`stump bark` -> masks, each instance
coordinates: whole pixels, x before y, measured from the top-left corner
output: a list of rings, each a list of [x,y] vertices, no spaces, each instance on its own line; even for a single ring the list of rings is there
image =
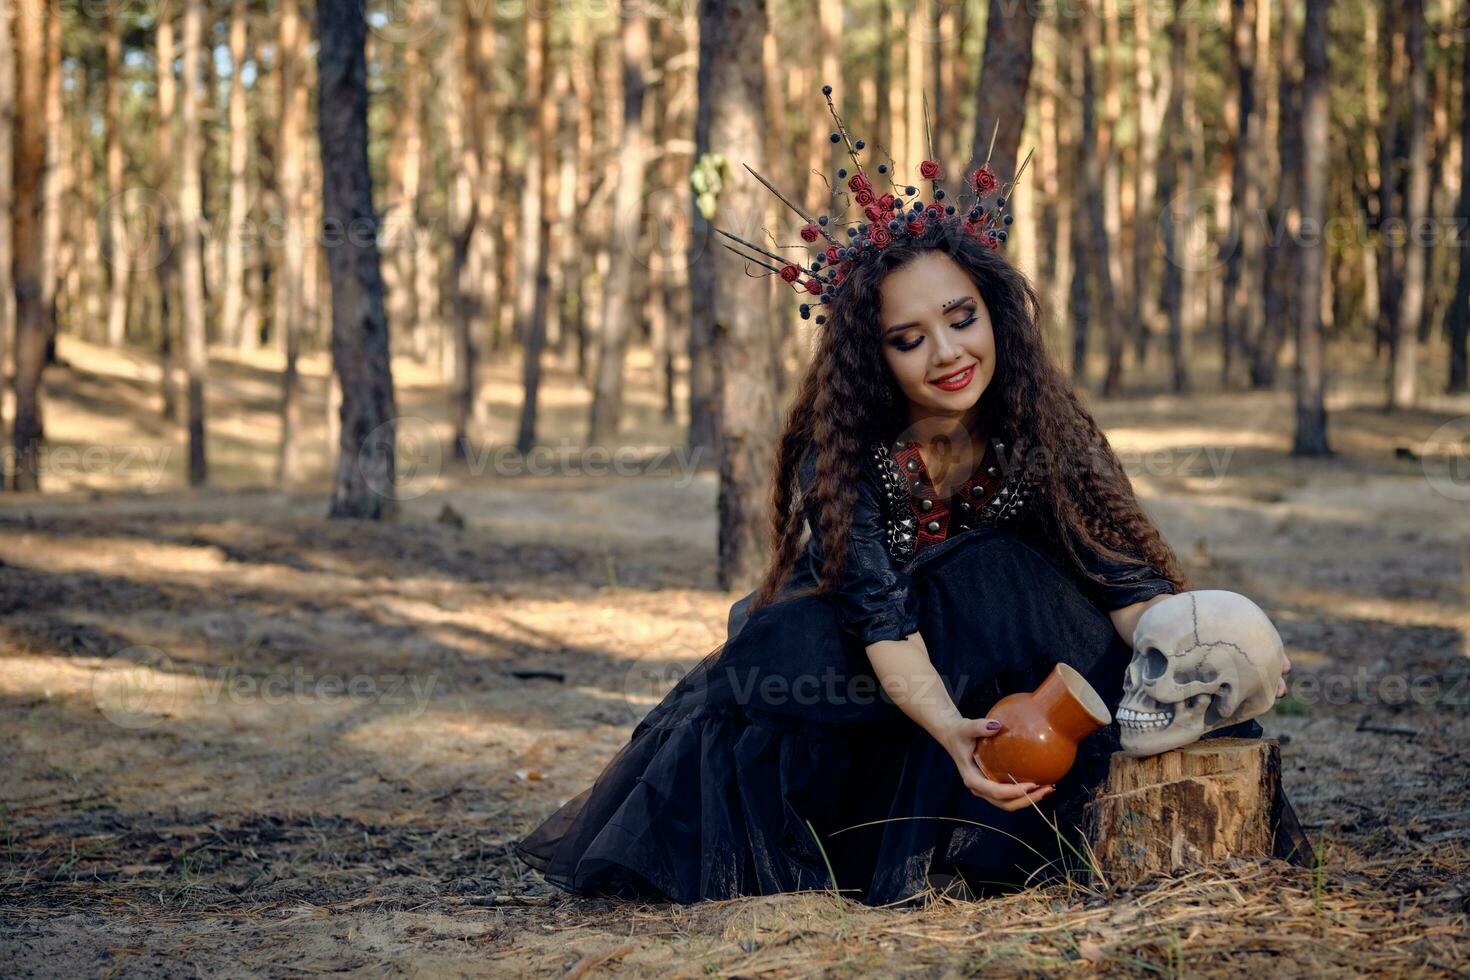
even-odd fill
[[[1100,867],[1112,884],[1135,884],[1156,873],[1175,874],[1243,858],[1274,856],[1302,865],[1310,864],[1311,848],[1281,787],[1279,743],[1274,739],[1215,738],[1150,757],[1134,758],[1118,752],[1111,757],[1108,776],[1088,805],[1088,834]]]

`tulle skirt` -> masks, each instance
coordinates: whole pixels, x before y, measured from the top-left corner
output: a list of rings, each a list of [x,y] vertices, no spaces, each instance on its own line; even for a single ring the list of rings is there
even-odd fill
[[[1119,747],[1116,722],[1083,740],[1075,766],[1039,806],[1008,813],[967,791],[946,751],[884,696],[860,642],[841,629],[832,603],[820,594],[782,599],[755,611],[726,642],[698,663],[641,722],[598,778],[516,845],[517,854],[553,884],[575,893],[680,902],[807,889],[837,889],[872,906],[900,902],[924,892],[932,875],[958,875],[978,894],[1036,883],[1075,867],[1085,801],[1106,774],[1108,756]],[[980,717],[1003,695],[1036,687],[1059,661],[1077,668],[1115,710],[1131,651],[1110,621],[1047,556],[1009,530],[983,527],[925,549],[910,567],[922,633],[937,671],[965,717]],[[813,571],[801,561],[786,591],[811,585]]]

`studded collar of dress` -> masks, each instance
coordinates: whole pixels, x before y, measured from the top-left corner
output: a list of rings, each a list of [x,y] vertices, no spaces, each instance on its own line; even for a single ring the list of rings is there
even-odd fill
[[[998,439],[989,440],[977,471],[946,499],[940,495],[925,465],[917,441],[907,440],[875,447],[874,455],[883,478],[888,505],[890,549],[896,559],[904,563],[924,547],[971,528],[1000,525],[1014,519],[1023,507],[1031,489],[1022,479],[1018,461],[1007,455],[1007,445]]]

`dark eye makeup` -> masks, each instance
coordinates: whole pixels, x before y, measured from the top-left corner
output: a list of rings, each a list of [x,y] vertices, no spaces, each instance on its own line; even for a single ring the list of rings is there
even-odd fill
[[[893,347],[900,352],[905,352],[914,349],[922,343],[923,339],[922,335],[911,341],[905,342],[896,339],[891,342]],[[961,330],[973,324],[978,318],[974,307],[966,307],[968,314],[966,318],[951,325],[952,329]]]

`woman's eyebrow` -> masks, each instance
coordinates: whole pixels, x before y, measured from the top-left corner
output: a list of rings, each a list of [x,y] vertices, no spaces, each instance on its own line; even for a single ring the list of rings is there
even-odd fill
[[[954,307],[966,302],[973,302],[973,296],[966,295],[949,300],[944,304],[940,311],[941,315],[947,312]],[[905,323],[897,324],[887,327],[884,331],[884,335],[919,325],[915,322],[907,322]]]

